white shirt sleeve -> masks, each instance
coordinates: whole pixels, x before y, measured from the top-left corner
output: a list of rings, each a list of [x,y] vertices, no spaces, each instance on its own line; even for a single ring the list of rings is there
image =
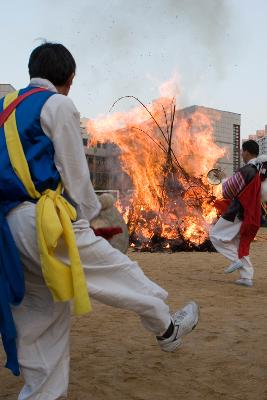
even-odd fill
[[[55,152],[54,160],[57,169],[61,177],[62,183],[65,190],[70,197],[79,207],[83,217],[90,222],[92,218],[99,214],[101,207],[100,203],[95,193],[93,188],[82,142],[80,130],[80,116],[75,106],[70,98],[59,94],[55,94],[48,99],[41,110],[40,122],[43,130],[53,143]]]

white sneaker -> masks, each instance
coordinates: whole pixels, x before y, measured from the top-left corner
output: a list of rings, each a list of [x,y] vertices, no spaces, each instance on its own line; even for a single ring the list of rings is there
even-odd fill
[[[253,286],[253,282],[252,279],[242,278],[239,279],[234,282],[236,283],[234,284],[246,286],[247,287],[251,287]]]
[[[236,261],[230,264],[230,266],[225,269],[224,272],[226,274],[231,273],[237,270],[238,269],[243,267],[243,265],[241,261],[239,260]]]
[[[196,326],[198,322],[199,316],[199,307],[195,302],[191,301],[183,308],[172,315],[172,321],[174,325],[174,330],[172,334],[169,338],[157,337],[158,343],[161,349],[162,350],[168,352],[172,352],[176,350],[180,346],[182,342],[181,337],[191,332]]]

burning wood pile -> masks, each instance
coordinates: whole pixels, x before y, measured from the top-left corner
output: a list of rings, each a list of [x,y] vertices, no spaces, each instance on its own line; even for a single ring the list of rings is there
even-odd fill
[[[89,121],[88,127],[91,143],[100,142],[104,143],[109,142],[115,143],[121,150],[120,158],[123,170],[131,177],[133,188],[130,195],[123,196],[117,205],[128,225],[131,246],[140,251],[213,251],[212,246],[208,239],[208,232],[210,224],[217,217],[213,202],[217,195],[212,187],[207,183],[207,172],[213,168],[219,158],[223,156],[224,150],[220,148],[214,143],[212,121],[202,112],[195,112],[189,120],[179,115],[176,109],[174,98],[162,97],[148,106],[142,103],[137,97],[127,96],[116,101],[113,106],[119,101],[126,98],[131,98],[138,102],[138,106],[129,112],[112,114],[107,117]]]

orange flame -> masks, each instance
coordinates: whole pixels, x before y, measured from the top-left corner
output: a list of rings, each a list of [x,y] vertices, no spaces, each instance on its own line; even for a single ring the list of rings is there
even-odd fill
[[[223,156],[225,151],[214,143],[212,122],[203,111],[197,111],[188,119],[181,117],[178,111],[175,115],[171,141],[173,154],[168,154],[167,140],[171,134],[171,113],[173,109],[173,98],[162,97],[147,106],[148,112],[143,106],[139,106],[128,112],[116,113],[89,121],[87,127],[91,143],[99,142],[103,143],[110,142],[114,143],[119,147],[121,152],[120,157],[123,169],[131,177],[134,189],[130,203],[125,207],[120,206],[125,218],[129,225],[130,232],[143,241],[148,241],[156,234],[168,239],[176,239],[182,236],[186,240],[195,244],[202,244],[207,238],[209,225],[216,216],[216,212],[211,203],[211,192],[206,179],[207,172],[216,164],[217,160]],[[161,88],[161,92],[165,94],[170,92],[172,85],[167,82]],[[168,164],[169,157],[174,161],[175,157],[186,172],[181,171],[175,162]]]

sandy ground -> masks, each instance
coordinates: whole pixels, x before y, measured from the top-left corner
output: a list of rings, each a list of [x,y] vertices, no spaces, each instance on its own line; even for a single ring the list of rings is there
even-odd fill
[[[157,400],[174,399],[193,400],[198,399],[217,400],[263,400],[267,398],[267,231],[261,230],[258,239],[252,246],[252,259],[256,271],[254,288],[239,287],[233,284],[233,280],[238,277],[237,272],[229,276],[222,275],[227,263],[223,257],[215,253],[139,254],[130,252],[130,257],[140,262],[146,274],[169,291],[169,303],[172,309],[182,306],[187,300],[194,299],[201,305],[201,319],[195,331],[186,337],[182,347],[174,354],[163,353],[159,349],[154,338],[143,329],[137,317],[131,313],[94,303],[94,313],[85,317],[73,317],[71,340],[71,367],[69,400]],[[8,370],[0,368],[0,400],[15,400],[22,384],[22,379],[13,377]],[[0,360],[3,365],[3,353],[1,349]]]

